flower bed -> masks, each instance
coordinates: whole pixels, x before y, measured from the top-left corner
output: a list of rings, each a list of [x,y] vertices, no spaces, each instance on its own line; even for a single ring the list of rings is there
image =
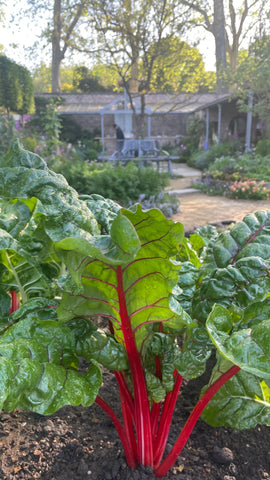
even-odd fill
[[[198,189],[209,195],[220,195],[235,199],[252,199],[257,200],[268,199],[270,196],[270,190],[268,185],[264,181],[248,180],[242,181],[238,181],[215,179],[210,175],[206,175],[208,176],[203,176],[201,180],[194,182],[193,186]]]

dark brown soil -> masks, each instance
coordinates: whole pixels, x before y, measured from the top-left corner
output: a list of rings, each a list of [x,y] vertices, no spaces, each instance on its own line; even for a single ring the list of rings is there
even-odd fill
[[[119,439],[110,420],[96,404],[88,408],[76,407],[66,407],[49,417],[17,410],[11,413],[2,413],[0,427],[0,445],[1,461],[0,476],[1,480],[41,479],[46,480],[154,480],[154,475],[147,469],[131,470],[127,467]],[[165,478],[171,480],[270,480],[270,427],[261,426],[249,431],[235,431],[225,428],[213,428],[199,421],[181,455],[173,468]],[[198,394],[196,387],[191,382],[185,386],[185,395],[179,397],[169,441],[170,445],[175,440]],[[112,375],[105,373],[105,384],[102,395],[117,407],[117,393]]]

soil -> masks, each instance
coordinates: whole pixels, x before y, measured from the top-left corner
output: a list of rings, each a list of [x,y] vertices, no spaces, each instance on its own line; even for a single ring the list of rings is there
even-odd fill
[[[0,451],[1,457],[0,480],[30,480],[34,479],[51,480],[154,480],[154,474],[147,468],[132,470],[127,467],[120,441],[110,420],[96,404],[88,408],[64,406],[58,413],[48,417],[18,410],[10,413],[2,412],[0,420]],[[253,430],[235,431],[228,428],[213,428],[199,420],[175,465],[166,476],[166,480],[270,480],[270,427],[259,426]],[[227,220],[240,220],[243,216],[245,207],[247,212],[270,207],[270,202],[244,202],[240,208],[240,202],[195,193],[180,196],[180,212],[174,215],[174,219],[182,222],[188,231],[199,225]],[[183,393],[179,397],[174,416],[168,447],[173,444],[198,397],[199,390],[194,381],[186,382]],[[104,372],[104,385],[102,389],[102,396],[113,405],[117,411],[119,405],[116,386],[110,373]],[[220,208],[220,201],[224,202]]]
[[[127,467],[119,439],[108,417],[103,412],[97,404],[90,407],[64,407],[58,413],[48,417],[28,412],[16,410],[11,413],[2,413],[0,427],[0,443],[1,461],[0,476],[1,480],[28,480],[32,479],[55,480],[154,480],[156,476],[147,468],[132,470]],[[213,428],[199,420],[177,462],[164,479],[171,480],[270,480],[270,427],[260,426],[253,430],[237,431],[226,428]],[[173,444],[197,398],[199,391],[194,381],[186,382],[183,394],[179,396],[174,416],[168,447]],[[118,399],[116,387],[112,374],[104,372],[105,384],[102,388],[102,396],[114,405],[117,411]]]

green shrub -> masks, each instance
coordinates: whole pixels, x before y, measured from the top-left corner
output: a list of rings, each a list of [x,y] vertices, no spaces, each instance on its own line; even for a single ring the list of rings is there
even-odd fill
[[[237,171],[241,173],[241,179],[249,179],[270,181],[270,155],[263,157],[259,155],[251,153],[252,154],[245,154],[237,159]]]
[[[270,155],[270,140],[268,139],[263,139],[259,141],[256,146],[256,152],[258,155],[265,156]]]
[[[237,148],[234,144],[227,142],[212,146],[209,150],[196,152],[193,154],[188,162],[189,165],[202,170],[207,170],[214,161],[218,158],[228,156],[232,156],[237,153]]]
[[[190,138],[191,138],[192,142],[193,150],[197,149],[199,145],[200,138],[203,134],[205,131],[205,122],[196,115],[195,115],[193,119],[190,121],[187,129],[187,133]]]
[[[75,161],[62,157],[61,159],[57,158],[48,162],[49,168],[63,175],[71,186],[81,194],[85,194],[89,195],[95,193],[118,202],[123,206],[127,206],[138,201],[139,196],[144,193],[147,199],[152,195],[157,195],[161,193],[165,186],[169,184],[169,179],[167,174],[160,174],[151,167],[140,167],[132,162],[125,166],[113,166],[107,163],[101,164],[94,162],[91,165],[79,159]]]
[[[13,140],[17,137],[17,131],[15,128],[15,123],[13,117],[8,117],[5,115],[1,115],[0,118],[0,155],[1,155],[5,154]]]
[[[96,160],[102,149],[102,145],[101,145],[100,141],[95,139],[89,140],[84,139],[76,143],[74,146],[76,154],[81,160]]]
[[[60,133],[60,139],[68,143],[76,144],[79,142],[83,142],[93,140],[97,136],[101,135],[100,129],[95,128],[92,132],[83,128],[71,117],[66,115],[60,116],[61,121],[62,129]]]
[[[22,142],[25,149],[34,153],[37,146],[37,142],[35,138],[29,137],[27,137],[23,139]]]
[[[227,173],[231,174],[238,170],[238,166],[237,159],[230,156],[225,156],[227,157],[221,157],[216,159],[209,167],[208,172],[211,173],[216,172]]]

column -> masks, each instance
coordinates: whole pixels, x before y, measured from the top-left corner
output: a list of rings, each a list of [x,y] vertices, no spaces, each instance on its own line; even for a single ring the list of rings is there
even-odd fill
[[[208,150],[209,148],[209,108],[207,108],[206,111],[206,128],[205,145],[204,143],[205,150]]]
[[[249,93],[248,96],[248,110],[247,114],[246,131],[245,151],[245,153],[248,153],[251,149],[251,139],[252,121],[252,117],[253,97],[253,93]]]
[[[106,152],[105,151],[105,147],[104,132],[104,115],[105,114],[101,113],[101,131],[102,147],[102,153]]]
[[[222,105],[220,104],[218,104],[218,135],[217,133],[218,139],[218,143],[220,143],[221,139],[221,123]]]

